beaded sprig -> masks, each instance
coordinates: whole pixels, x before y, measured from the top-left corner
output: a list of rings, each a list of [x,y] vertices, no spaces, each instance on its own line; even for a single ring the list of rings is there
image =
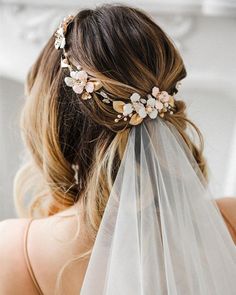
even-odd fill
[[[129,124],[134,125],[138,125],[147,117],[154,119],[158,116],[163,118],[166,113],[173,114],[175,110],[175,102],[174,97],[170,95],[165,91],[161,91],[157,85],[152,88],[152,93],[142,97],[139,93],[135,92],[128,98],[128,102],[121,100],[114,100],[103,88],[101,81],[90,75],[84,70],[82,69],[80,65],[75,66],[71,64],[65,50],[67,26],[73,21],[74,17],[70,15],[62,21],[55,34],[55,42],[54,44],[56,49],[62,49],[63,51],[61,62],[61,68],[69,68],[69,76],[64,78],[65,84],[69,87],[71,87],[76,94],[80,95],[81,99],[87,100],[92,98],[92,93],[97,93],[102,97],[102,101],[107,104],[111,104],[114,110],[118,113],[114,121],[116,123],[122,120],[127,121],[129,120]],[[178,81],[177,89],[180,84]]]

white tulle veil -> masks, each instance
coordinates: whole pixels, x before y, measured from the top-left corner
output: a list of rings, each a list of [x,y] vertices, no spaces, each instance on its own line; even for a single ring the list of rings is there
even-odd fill
[[[186,144],[173,125],[163,119],[159,118],[154,120],[146,120],[141,124],[132,128],[120,167],[104,213],[88,266],[81,292],[82,295],[194,295],[236,295],[236,248],[216,204],[196,162]]]

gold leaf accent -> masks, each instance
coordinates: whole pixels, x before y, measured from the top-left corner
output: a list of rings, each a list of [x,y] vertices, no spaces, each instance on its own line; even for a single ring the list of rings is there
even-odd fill
[[[86,100],[91,98],[91,95],[89,93],[85,92],[84,92],[81,97],[83,100]]]
[[[97,90],[98,90],[103,86],[101,82],[99,81],[95,81],[94,83],[93,81],[94,87],[95,92]]]
[[[159,115],[162,119],[164,117],[164,113],[159,113]]]
[[[171,95],[169,98],[169,104],[171,107],[175,107],[174,99]]]
[[[136,125],[140,124],[143,120],[144,119],[140,117],[139,114],[135,113],[131,118],[129,122],[131,125]]]
[[[126,104],[122,101],[113,101],[113,109],[119,113],[123,113],[123,106]]]

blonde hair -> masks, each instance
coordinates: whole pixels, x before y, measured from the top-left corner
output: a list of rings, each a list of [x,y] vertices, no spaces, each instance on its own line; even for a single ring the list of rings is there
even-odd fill
[[[69,74],[60,68],[61,51],[54,49],[54,36],[52,36],[46,45],[28,74],[26,86],[26,99],[21,119],[21,127],[24,141],[27,148],[30,153],[28,162],[19,170],[15,180],[15,201],[20,216],[49,216],[73,205],[79,201],[83,201],[86,228],[91,238],[95,239],[106,205],[108,198],[122,158],[130,130],[128,123],[123,121],[114,124],[115,112],[111,106],[105,104],[94,94],[92,99],[84,101],[68,87],[64,83],[64,77]],[[101,81],[105,89],[117,97],[125,99],[135,91],[144,94],[150,93],[153,86],[157,85],[171,94],[177,93],[176,83],[186,77],[186,70],[182,59],[178,51],[162,29],[144,13],[139,10],[125,6],[113,5],[105,5],[92,10],[83,10],[78,13],[68,28],[66,38],[67,44],[66,49],[70,57],[79,63],[83,68]],[[176,100],[177,111],[172,115],[166,114],[165,119],[175,126],[189,147],[203,174],[207,180],[207,169],[205,160],[203,156],[203,141],[201,133],[194,123],[186,117],[186,104],[182,101]],[[194,143],[187,133],[188,126],[198,134],[199,144]],[[78,171],[79,185],[74,184],[74,172],[71,166],[75,162],[79,167]],[[28,206],[23,205],[24,199],[30,192],[34,197]]]

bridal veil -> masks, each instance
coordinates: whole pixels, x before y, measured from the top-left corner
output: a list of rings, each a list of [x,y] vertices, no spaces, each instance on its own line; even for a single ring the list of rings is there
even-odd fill
[[[93,249],[81,291],[82,295],[171,295],[231,295],[236,294],[236,248],[224,222],[221,214],[194,158],[183,139],[172,124],[159,118],[154,120],[146,120],[141,124],[132,128],[121,164],[106,207]]]

